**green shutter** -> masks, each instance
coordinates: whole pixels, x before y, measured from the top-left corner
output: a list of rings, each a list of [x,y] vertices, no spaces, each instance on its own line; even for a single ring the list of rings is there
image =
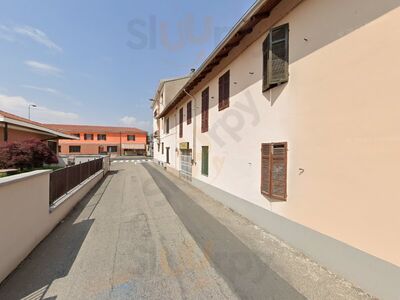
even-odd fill
[[[208,172],[209,156],[208,151],[209,153],[209,147],[207,146],[202,146],[202,170],[201,168],[202,175],[204,175],[208,176]]]
[[[288,70],[289,62],[289,24],[285,24],[274,28],[271,30],[263,44],[263,91],[265,91],[280,84],[282,84],[288,81],[289,74]]]

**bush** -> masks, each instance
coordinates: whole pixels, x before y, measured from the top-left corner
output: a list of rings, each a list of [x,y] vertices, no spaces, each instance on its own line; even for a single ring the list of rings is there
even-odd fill
[[[43,167],[43,164],[54,164],[58,162],[57,157],[46,144],[36,139],[32,139],[21,142],[14,142],[8,143],[0,147],[0,168],[17,168],[21,170],[26,169],[38,168]]]

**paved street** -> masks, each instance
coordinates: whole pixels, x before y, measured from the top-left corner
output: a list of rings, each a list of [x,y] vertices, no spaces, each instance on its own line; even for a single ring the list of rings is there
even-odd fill
[[[180,180],[166,173],[150,162],[113,162],[110,173],[31,254],[10,277],[0,285],[0,299],[200,299],[368,299],[367,295],[319,266],[251,223]]]

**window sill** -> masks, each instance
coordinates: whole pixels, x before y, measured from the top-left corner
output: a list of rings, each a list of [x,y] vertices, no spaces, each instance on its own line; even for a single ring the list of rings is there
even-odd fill
[[[229,107],[229,103],[228,105],[220,106],[219,106],[218,110],[221,111]]]
[[[285,198],[275,197],[261,193],[263,197],[267,199],[270,202],[287,202],[287,197]]]

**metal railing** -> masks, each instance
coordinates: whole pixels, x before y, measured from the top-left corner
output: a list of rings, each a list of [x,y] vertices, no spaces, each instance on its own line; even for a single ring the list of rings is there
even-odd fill
[[[57,170],[50,173],[50,197],[49,202],[51,206],[58,198],[64,195],[94,174],[103,169],[103,158],[99,158],[94,160],[68,167]]]

